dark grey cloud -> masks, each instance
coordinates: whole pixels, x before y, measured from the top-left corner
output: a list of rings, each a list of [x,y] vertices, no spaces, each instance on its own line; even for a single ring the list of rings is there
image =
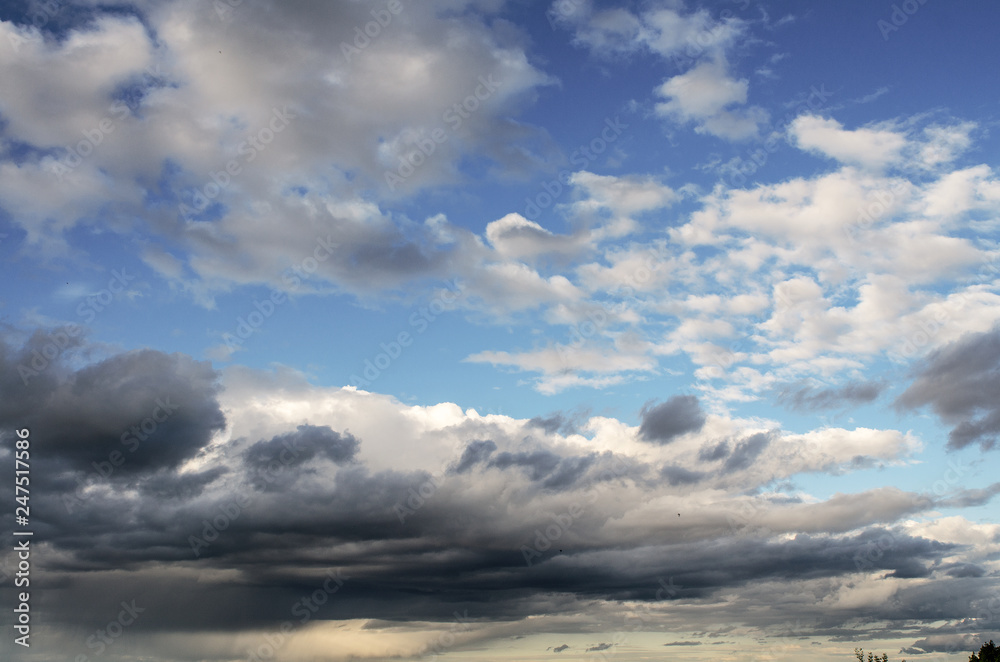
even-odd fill
[[[727,457],[730,451],[729,443],[724,440],[712,445],[706,445],[700,449],[698,457],[701,462],[710,462],[719,460]]]
[[[742,470],[748,468],[752,463],[764,450],[769,445],[774,433],[768,432],[766,433],[756,433],[744,439],[736,444],[731,454],[727,459],[723,467],[723,472],[730,472]]]
[[[695,646],[703,644],[699,641],[677,641],[673,642],[665,643],[664,646]]]
[[[964,489],[948,497],[937,500],[937,507],[942,508],[959,508],[974,507],[984,505],[990,501],[995,496],[1000,493],[1000,482],[997,482],[985,488],[971,489]]]
[[[818,411],[850,407],[874,402],[885,390],[889,384],[879,381],[857,381],[845,384],[841,386],[818,389],[805,384],[788,384],[778,389],[777,402],[795,411]]]
[[[17,350],[0,340],[0,373],[5,395],[0,406],[0,427],[7,430],[26,426],[38,440],[39,458],[45,469],[37,479],[59,485],[70,482],[73,474],[91,474],[119,481],[159,471],[174,469],[198,454],[227,423],[217,401],[218,375],[209,364],[180,354],[167,354],[152,350],[139,350],[115,355],[78,369],[68,367],[69,353],[60,354],[24,386],[19,368],[32,358],[39,343],[46,343],[51,334],[34,333],[24,346]]]
[[[570,487],[586,475],[591,468],[597,466],[598,454],[575,457],[562,457],[548,450],[540,450],[528,452],[511,452],[507,451],[496,453],[497,445],[493,440],[476,440],[468,444],[457,462],[450,467],[450,472],[456,474],[464,474],[476,466],[503,470],[514,467],[526,470],[532,481],[543,481],[541,485],[547,489],[559,490]]]
[[[273,463],[278,463],[286,467],[291,468],[305,464],[317,457],[324,457],[337,464],[343,464],[354,459],[360,447],[359,441],[349,433],[340,434],[327,426],[300,425],[295,432],[276,436],[269,441],[260,441],[251,446],[244,454],[244,461],[251,470],[263,470]]]
[[[899,559],[895,564],[894,569],[887,576],[904,579],[913,578],[925,578],[931,576],[931,569],[919,560],[911,559]]]
[[[68,360],[86,352],[85,331],[78,327],[58,327],[50,330],[36,329],[21,343],[13,339],[17,330],[4,325],[2,329],[5,337],[0,339],[0,391],[5,395],[0,400],[0,421],[10,421],[13,416],[19,416],[35,403],[48,397],[68,371],[66,364]]]
[[[705,478],[707,475],[701,472],[692,471],[678,465],[665,465],[661,471],[661,476],[668,481],[669,484],[674,486],[695,484]]]
[[[556,454],[546,450],[538,450],[540,451],[522,452],[513,453],[505,451],[497,454],[489,461],[488,466],[495,468],[504,469],[511,467],[518,467],[526,469],[532,480],[539,480],[551,474],[560,463],[562,458]]]
[[[190,499],[200,496],[209,485],[229,473],[228,468],[217,466],[199,472],[180,475],[172,472],[166,471],[150,476],[143,477],[141,481],[137,483],[137,487],[144,496],[161,499]]]
[[[467,471],[477,464],[481,464],[487,460],[491,454],[497,450],[497,445],[491,440],[477,440],[469,443],[458,462],[451,470],[456,473],[463,473]]]
[[[570,648],[570,646],[566,644],[564,644],[551,649],[555,653],[560,653]]]
[[[958,450],[976,442],[985,450],[994,448],[1000,431],[1000,325],[989,332],[965,335],[959,340],[932,353],[921,365],[912,384],[894,401],[898,410],[910,410],[928,406],[944,421],[952,426],[947,447]]]
[[[683,434],[700,430],[704,424],[706,418],[697,397],[692,395],[672,396],[662,404],[644,406],[640,413],[642,420],[639,432],[640,439],[660,444],[666,444]]]
[[[332,564],[352,578],[325,615],[330,618],[404,618],[416,610],[426,618],[448,620],[455,609],[465,609],[487,619],[517,618],[554,609],[547,595],[569,595],[581,600],[662,600],[660,579],[669,575],[680,599],[708,598],[717,592],[762,583],[841,576],[855,571],[858,553],[885,538],[886,531],[878,528],[856,535],[803,535],[780,541],[751,538],[724,538],[707,547],[701,537],[651,543],[646,536],[633,538],[600,533],[615,513],[602,511],[598,502],[578,501],[583,511],[559,542],[573,564],[543,561],[526,568],[519,547],[555,520],[545,513],[532,517],[529,502],[516,507],[523,522],[513,529],[496,520],[496,495],[477,495],[477,481],[460,476],[444,482],[402,526],[390,506],[428,476],[420,473],[369,472],[359,465],[345,465],[325,490],[294,481],[282,492],[260,492],[198,558],[202,568],[238,569],[242,581],[218,586],[143,579],[144,598],[159,607],[155,628],[238,629],[282,619],[282,607],[320,580]],[[152,562],[193,561],[188,536],[201,535],[202,523],[218,516],[226,500],[193,496],[184,503],[110,493],[85,504],[78,517],[56,520],[46,539],[68,560],[49,569],[72,575],[81,599],[101,581],[99,573],[133,569]],[[876,558],[880,570],[911,576],[916,563],[929,568],[956,548],[896,533],[891,549]],[[85,568],[93,577],[93,583],[76,574]],[[691,532],[704,529],[695,521]]]
[[[560,413],[555,413],[545,417],[535,416],[528,421],[528,425],[540,428],[549,434],[561,433],[562,434],[572,434],[576,432],[576,427],[575,420],[567,417]]]
[[[602,642],[594,646],[586,648],[586,652],[598,652],[607,650],[613,647],[616,644],[610,643],[606,643]]]
[[[962,578],[973,578],[984,577],[987,573],[985,568],[976,564],[966,563],[964,564],[958,564],[945,569],[946,573],[951,577]]]
[[[832,585],[858,571],[858,557],[885,577],[930,577],[935,593],[901,590],[899,599],[874,609],[874,615],[896,623],[964,617],[989,594],[989,584],[974,563],[950,561],[966,548],[864,526],[868,521],[888,521],[869,514],[852,515],[869,496],[841,500],[827,513],[818,508],[814,531],[777,538],[733,534],[723,512],[697,512],[665,522],[628,522],[627,515],[667,482],[684,487],[702,475],[675,463],[658,469],[608,452],[570,456],[538,439],[489,427],[492,438],[471,440],[441,478],[422,471],[370,471],[357,457],[365,441],[326,426],[288,425],[290,429],[249,444],[238,440],[212,451],[215,464],[184,472],[170,454],[155,457],[142,472],[110,476],[68,513],[61,499],[77,489],[75,480],[55,479],[37,495],[38,532],[52,549],[44,558],[44,574],[61,590],[39,592],[39,606],[50,623],[99,628],[118,601],[135,599],[150,610],[133,632],[231,632],[268,627],[289,617],[290,606],[322,584],[330,568],[339,568],[349,579],[321,613],[323,619],[406,619],[417,613],[429,620],[450,621],[456,609],[495,622],[536,614],[579,613],[582,605],[669,599],[709,602],[719,595],[740,596],[723,617],[761,620],[753,626],[768,627],[784,615],[779,588],[791,582],[822,579]],[[206,439],[217,423],[214,373],[185,356],[124,352],[76,371],[57,366],[41,408],[57,425],[49,425],[56,438],[70,420],[86,440],[98,425],[73,408],[93,406],[94,400],[74,391],[78,384],[109,399],[100,413],[114,421],[130,419],[141,397],[125,395],[126,383],[141,395],[151,380],[203,396],[205,405],[187,426]],[[708,447],[732,471],[748,467],[767,448],[773,433],[761,433]],[[835,633],[858,615],[810,606],[813,631]],[[528,567],[520,549],[555,524],[563,528],[551,548]],[[254,475],[274,461],[281,462],[283,479],[270,490],[254,490]],[[403,523],[392,509],[424,485],[433,485]],[[74,451],[52,443],[54,466],[72,474]],[[222,522],[207,546],[192,554],[191,537],[208,538],[214,522]],[[182,439],[180,457],[196,457],[203,445]],[[773,616],[758,615],[753,604],[777,604]],[[478,471],[497,472],[504,480],[484,481]],[[670,578],[671,594],[663,596],[665,578]],[[0,598],[8,599],[10,586],[0,589]]]
[[[582,478],[595,463],[597,455],[593,454],[586,456],[565,458],[560,461],[557,467],[546,479],[543,483],[543,487],[556,490],[568,488]]]
[[[506,469],[510,467],[518,467],[526,470],[531,480],[540,480],[552,474],[562,461],[561,457],[550,451],[544,450],[537,451],[525,451],[514,453],[506,451],[496,454],[489,462],[487,466],[499,469]]]

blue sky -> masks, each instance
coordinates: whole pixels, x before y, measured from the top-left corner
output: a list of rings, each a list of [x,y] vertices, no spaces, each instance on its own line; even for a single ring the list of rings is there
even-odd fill
[[[609,650],[621,659],[709,659],[724,645],[727,655],[849,655],[856,644],[927,660],[950,660],[998,632],[995,449],[1000,427],[1000,239],[995,34],[999,8],[989,2],[634,2],[477,0],[306,2],[165,0],[122,3],[0,2],[0,250],[7,275],[0,293],[4,433],[31,424],[42,456],[38,515],[63,592],[40,590],[49,641],[18,660],[65,659],[98,626],[69,609],[102,576],[124,600],[140,595],[154,610],[102,655],[145,654],[152,660],[245,659],[245,642],[282,623],[283,605],[325,564],[355,574],[341,600],[282,643],[282,659],[299,660],[332,643],[324,659],[415,658],[438,651],[444,659],[590,659]],[[119,446],[118,433],[169,393],[186,402],[110,477],[91,470]],[[190,529],[246,488],[258,496],[207,557],[190,554]],[[528,563],[523,542],[575,503],[589,504],[565,531],[566,554]],[[267,488],[246,487],[285,442],[307,447]],[[205,620],[196,627],[179,615],[164,586],[181,581]],[[433,494],[407,524],[392,507],[433,477]],[[336,503],[335,512],[303,508],[291,534],[276,514],[295,503]],[[443,651],[434,641],[451,626],[453,606],[474,619]],[[643,612],[642,627],[616,641],[621,614]],[[666,572],[681,586],[665,605],[653,589]],[[773,648],[794,619],[805,643]],[[885,554],[855,562],[877,540],[892,540]],[[193,627],[199,634],[182,654],[171,643]],[[108,518],[123,511],[143,536]],[[752,523],[733,526],[733,513],[750,510]],[[308,541],[293,553],[284,534]],[[714,555],[735,560],[712,573]],[[202,582],[225,589],[208,600]]]

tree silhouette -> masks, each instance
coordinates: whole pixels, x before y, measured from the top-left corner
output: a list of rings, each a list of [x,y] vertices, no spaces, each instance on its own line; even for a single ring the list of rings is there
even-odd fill
[[[1000,662],[1000,647],[997,647],[991,638],[989,642],[982,645],[978,655],[975,653],[970,654],[969,662]]]
[[[973,653],[970,655],[969,662],[1000,662],[1000,649],[991,639],[988,643],[984,643],[981,647],[979,653]],[[888,656],[884,652],[881,656],[872,652],[868,652],[866,661],[864,649],[860,648],[855,648],[854,652],[859,662],[888,662]],[[906,662],[905,658],[902,662]]]
[[[868,652],[867,657],[867,662],[888,662],[888,656],[884,653],[880,656],[872,652]],[[866,662],[864,652],[862,648],[855,648],[855,654],[859,662]],[[902,662],[906,662],[905,658]]]

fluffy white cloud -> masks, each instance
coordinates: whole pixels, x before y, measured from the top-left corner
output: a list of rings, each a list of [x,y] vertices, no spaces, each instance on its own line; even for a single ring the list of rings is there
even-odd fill
[[[768,117],[765,110],[755,107],[739,110],[734,108],[746,104],[749,85],[747,79],[737,80],[729,76],[726,63],[718,61],[705,61],[683,74],[670,78],[657,88],[656,93],[666,100],[656,104],[656,112],[662,116],[682,122],[696,121],[698,131],[733,140],[743,140],[757,135],[760,125],[766,122]]]
[[[809,115],[804,115],[795,119],[789,127],[790,136],[801,149],[814,151],[847,164],[856,164],[875,169],[879,169],[900,160],[902,151],[907,142],[905,136],[897,132],[886,129],[870,128],[861,128],[853,130],[845,130],[840,122],[832,119]]]
[[[487,225],[485,233],[487,239],[499,256],[511,259],[523,259],[551,253],[557,254],[578,252],[585,244],[588,235],[581,233],[572,236],[556,235],[536,223],[525,218],[517,213],[511,213]]]

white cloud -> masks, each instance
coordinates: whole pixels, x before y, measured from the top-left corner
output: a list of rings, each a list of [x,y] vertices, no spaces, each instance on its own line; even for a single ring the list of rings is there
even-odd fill
[[[760,107],[739,108],[747,102],[748,81],[730,76],[727,54],[745,33],[746,22],[731,16],[716,21],[707,10],[688,11],[683,2],[663,3],[639,14],[619,8],[595,11],[591,2],[576,3],[572,12],[561,12],[558,1],[552,9],[560,22],[574,30],[574,42],[603,57],[649,51],[668,61],[672,67],[686,72],[668,79],[653,91],[664,100],[654,106],[658,115],[682,123],[694,122],[696,131],[731,140],[744,140],[756,136],[770,115]]]
[[[399,190],[457,181],[456,163],[471,151],[483,154],[513,174],[533,162],[529,145],[539,132],[511,120],[534,89],[554,82],[528,61],[522,36],[515,30],[490,30],[486,17],[474,12],[442,15],[438,9],[459,10],[468,2],[409,3],[362,51],[345,56],[341,44],[354,42],[354,28],[372,20],[368,8],[350,3],[313,6],[290,4],[270,12],[268,3],[242,4],[224,30],[196,2],[182,0],[144,5],[144,19],[156,36],[155,44],[135,18],[101,18],[89,27],[72,29],[63,41],[30,38],[0,64],[0,86],[20,91],[0,101],[6,137],[38,149],[61,148],[110,123],[93,151],[61,181],[45,170],[53,163],[31,157],[16,165],[7,163],[0,187],[4,208],[28,234],[30,242],[61,249],[65,232],[85,220],[143,234],[149,245],[181,256],[189,279],[178,279],[179,265],[164,272],[178,289],[198,292],[201,303],[212,305],[213,294],[242,284],[263,283],[288,289],[281,275],[313,253],[317,239],[332,236],[342,249],[322,263],[305,290],[346,291],[363,296],[399,292],[413,283],[444,276],[444,263],[474,262],[481,253],[468,233],[451,232],[472,257],[456,257],[436,239],[449,228],[413,227],[359,198],[358,188],[373,187],[392,198],[384,180],[386,170],[397,171],[399,157],[413,156],[429,136],[444,136]],[[157,194],[179,202],[144,207],[151,182],[159,182]],[[117,87],[133,83],[132,110],[114,100]],[[11,23],[2,23],[2,40],[19,31]],[[499,2],[473,3],[486,12],[497,11]],[[239,173],[225,172],[232,161]]]
[[[737,80],[729,75],[726,64],[721,61],[705,61],[683,74],[668,79],[657,88],[656,94],[666,100],[656,104],[655,109],[660,116],[684,123],[693,121],[697,123],[697,130],[731,140],[743,140],[757,135],[760,125],[766,123],[769,114],[759,107],[735,109],[746,104],[749,85],[747,79]]]
[[[486,237],[498,254],[506,258],[523,258],[550,252],[555,252],[574,248],[574,239],[567,237],[558,237],[538,224],[525,218],[517,213],[511,213],[487,225],[485,233]]]
[[[937,125],[927,127],[922,131],[928,142],[920,149],[920,157],[925,167],[932,168],[954,161],[959,155],[970,147],[972,143],[970,134],[979,126],[973,122],[964,122],[956,125],[948,126]]]
[[[634,217],[639,214],[667,207],[677,201],[679,196],[669,187],[648,176],[625,176],[599,175],[586,171],[572,173],[569,180],[581,198],[569,206],[569,212],[574,220],[591,228],[591,238],[596,241],[628,235],[639,229],[639,224]]]
[[[790,134],[798,147],[804,150],[814,151],[847,164],[855,164],[874,169],[879,169],[900,160],[906,141],[905,135],[887,129],[861,128],[854,130],[845,130],[842,124],[834,120],[811,115],[804,115],[796,118],[789,127]]]
[[[723,65],[716,62],[704,62],[686,73],[666,80],[657,90],[657,94],[670,100],[657,105],[657,111],[664,115],[676,114],[683,120],[708,117],[717,114],[726,107],[733,104],[744,104],[747,98],[748,84],[747,80],[734,80],[728,76]]]
[[[619,383],[624,380],[624,374],[633,372],[648,373],[656,371],[656,361],[641,347],[629,347],[627,340],[610,345],[599,340],[586,342],[581,338],[562,344],[524,352],[484,351],[469,355],[464,361],[476,363],[489,363],[495,366],[510,366],[522,371],[540,373],[536,386],[539,392],[546,394],[554,394],[571,387],[582,386],[601,388]]]

